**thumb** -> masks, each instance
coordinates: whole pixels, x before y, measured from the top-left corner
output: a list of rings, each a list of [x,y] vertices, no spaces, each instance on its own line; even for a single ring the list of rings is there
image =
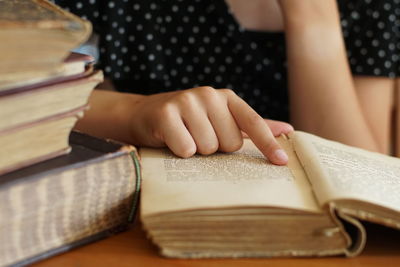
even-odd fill
[[[272,133],[275,137],[279,136],[282,134],[287,134],[294,131],[294,130],[293,126],[288,123],[274,120],[266,119],[264,119],[264,120],[269,127]]]
[[[267,124],[271,131],[274,136],[277,137],[281,135],[282,134],[287,134],[293,131],[295,131],[294,130],[293,126],[288,123],[274,120],[266,119],[264,119],[265,123]],[[246,133],[242,131],[242,134],[243,138],[247,138],[249,137]]]

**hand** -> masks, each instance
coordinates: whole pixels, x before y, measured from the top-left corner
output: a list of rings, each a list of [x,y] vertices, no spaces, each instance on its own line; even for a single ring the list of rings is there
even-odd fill
[[[294,129],[288,124],[276,121],[265,121],[249,106],[230,89],[221,89],[217,90],[210,87],[201,87],[186,90],[144,96],[135,103],[131,108],[132,113],[130,133],[134,144],[155,147],[168,146],[174,154],[185,158],[191,156],[197,152],[206,155],[219,151],[228,152],[236,151],[242,146],[243,140],[241,131],[245,132],[265,156],[274,164],[283,165],[287,163],[288,159],[286,154],[280,147],[273,136],[289,132]]]

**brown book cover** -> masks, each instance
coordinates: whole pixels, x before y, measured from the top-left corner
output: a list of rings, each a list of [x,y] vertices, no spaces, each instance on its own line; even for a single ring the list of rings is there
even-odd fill
[[[33,68],[42,69],[48,69],[53,68],[60,63],[68,56],[70,50],[87,40],[91,32],[91,24],[88,22],[60,8],[54,4],[46,0],[13,0],[11,1],[0,1],[0,41],[0,73],[8,73],[18,71],[32,70]]]
[[[43,70],[34,69],[27,71],[20,71],[2,74],[0,80],[0,96],[7,93],[9,91],[14,91],[16,90],[21,91],[61,82],[68,80],[76,79],[88,74],[93,69],[94,59],[92,56],[73,52],[71,52],[64,62],[54,68]]]
[[[76,132],[72,132],[70,139],[72,150],[69,154],[27,167],[0,177],[0,266],[9,265],[25,265],[71,249],[77,246],[103,238],[127,227],[134,217],[137,204],[140,185],[140,170],[135,148],[131,146],[107,140],[100,139]]]
[[[20,168],[52,158],[68,153],[70,150],[68,139],[70,133],[78,119],[82,117],[83,113],[87,108],[87,104],[76,109],[53,116],[48,117],[42,120],[24,124],[14,128],[0,131],[0,160],[0,175],[13,171]]]
[[[103,81],[103,75],[101,71],[93,71],[89,68],[87,71],[77,76],[67,77],[61,80],[57,79],[36,85],[19,87],[4,91],[0,91],[0,105],[2,108],[0,115],[0,132],[14,128],[29,123],[69,111],[87,104],[90,95],[95,86],[99,83]]]

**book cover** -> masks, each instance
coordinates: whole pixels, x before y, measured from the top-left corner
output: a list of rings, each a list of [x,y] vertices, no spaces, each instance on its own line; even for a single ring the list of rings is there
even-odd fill
[[[131,146],[111,141],[96,138],[74,131],[69,138],[72,150],[69,154],[37,164],[0,176],[0,265],[25,265],[104,237],[126,228],[133,219],[137,204],[140,185],[140,170],[135,148]]]
[[[43,70],[34,68],[28,71],[20,71],[3,74],[0,79],[0,96],[3,94],[7,94],[7,91],[11,91],[16,90],[21,91],[56,83],[81,77],[90,72],[93,68],[94,58],[88,55],[72,52],[62,63],[53,68]]]
[[[79,118],[83,117],[83,112],[87,109],[87,105],[85,105],[63,113],[48,117],[42,120],[24,124],[7,130],[0,131],[0,148],[0,175],[7,173],[32,164],[65,154],[70,152],[70,146],[68,140],[71,131]]]
[[[0,1],[0,41],[0,73],[9,73],[19,71],[25,71],[35,69],[49,69],[53,68],[64,60],[68,55],[70,50],[87,40],[91,32],[91,24],[88,22],[60,8],[54,4],[46,0],[14,0],[10,1]]]
[[[9,90],[0,91],[0,105],[2,108],[0,115],[0,132],[7,130],[29,123],[40,120],[75,109],[87,104],[90,95],[97,84],[103,81],[103,75],[101,71],[95,71],[89,69],[77,76],[67,77],[50,81],[46,83],[28,86],[14,88]]]

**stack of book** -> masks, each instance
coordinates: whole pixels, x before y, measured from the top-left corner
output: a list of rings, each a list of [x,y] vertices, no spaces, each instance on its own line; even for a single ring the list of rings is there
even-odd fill
[[[94,70],[88,63],[91,57],[75,54],[69,55],[69,51],[86,40],[90,34],[91,30],[90,24],[68,13],[45,1],[38,1],[16,0],[16,1],[0,1],[0,69],[0,104],[1,108],[0,117],[0,174],[8,172],[28,165],[64,154],[69,151],[68,138],[70,131],[87,106],[88,98],[92,90],[102,79],[102,73]]]
[[[91,33],[91,24],[61,9],[47,0],[13,0],[0,2],[0,187],[0,266],[29,263],[103,237],[127,224],[133,213],[137,197],[139,170],[134,147],[107,140],[98,139],[72,130],[77,121],[88,107],[88,99],[95,86],[103,79],[102,72],[94,69],[92,56],[69,52],[86,41]]]

